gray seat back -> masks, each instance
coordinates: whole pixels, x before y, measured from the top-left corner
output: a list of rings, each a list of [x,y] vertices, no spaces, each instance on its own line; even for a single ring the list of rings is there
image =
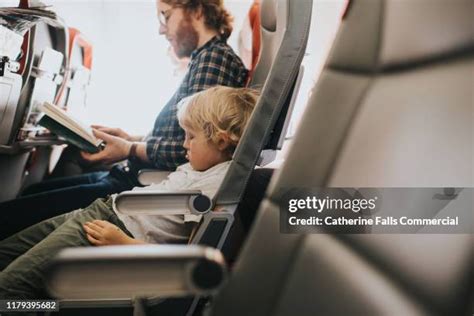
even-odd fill
[[[39,105],[47,101],[53,103],[59,91],[66,66],[68,46],[68,36],[66,26],[60,22],[53,26],[39,21],[34,27],[34,35],[33,44],[30,48],[32,62],[28,71],[28,76],[24,83],[18,106],[18,109],[14,125],[17,136],[11,140],[13,144],[17,141],[32,141],[33,144],[37,139],[37,132],[38,128],[44,131],[45,129],[37,125],[37,119],[41,112],[38,108]],[[43,143],[41,146],[36,146],[34,163],[29,166],[22,184],[25,187],[42,180],[47,174],[52,148]]]
[[[265,76],[265,71],[271,66],[263,87],[259,101],[254,111],[250,121],[234,154],[232,163],[226,176],[215,198],[216,205],[235,204],[239,202],[251,173],[256,164],[261,152],[267,143],[284,106],[290,99],[300,70],[300,66],[305,53],[311,21],[312,0],[291,1],[287,0],[267,0],[262,2],[262,53],[253,82],[259,82],[259,76]],[[270,33],[276,31],[275,35]]]
[[[473,235],[399,235],[374,235],[280,234],[279,212],[280,189],[312,187],[472,187],[474,182],[473,165],[473,131],[472,74],[474,69],[473,2],[468,0],[438,1],[357,0],[353,1],[337,35],[332,51],[311,96],[284,166],[273,180],[253,229],[238,261],[231,279],[215,301],[212,315],[367,315],[394,314],[399,315],[470,314],[468,304],[472,309]]]
[[[60,80],[58,80],[63,74],[66,67],[66,59],[68,47],[68,37],[65,25],[51,26],[43,22],[38,22],[29,31],[30,37],[30,41],[28,53],[28,60],[23,73],[23,86],[14,123],[15,132],[21,128],[28,129],[35,129],[36,118],[39,113],[38,105],[46,101],[53,103],[60,86]],[[30,136],[25,132],[15,136],[11,141],[24,140]]]
[[[281,124],[289,111],[292,101],[293,94],[297,89],[298,76],[301,64],[306,48],[311,20],[312,0],[304,0],[297,3],[289,0],[264,0],[262,4],[262,30],[264,34],[262,44],[262,55],[257,66],[261,75],[270,66],[262,92],[248,125],[234,154],[232,163],[214,199],[214,210],[218,211],[205,214],[190,242],[194,244],[205,245],[221,249],[233,224],[235,213],[253,170],[263,150],[270,140],[281,136],[280,133],[274,133],[274,129],[281,131],[285,129]]]
[[[64,25],[59,22],[53,27],[40,20],[24,35],[23,54],[16,59],[21,66],[16,73],[8,73],[0,78],[0,173],[5,176],[0,181],[0,186],[7,188],[0,193],[0,201],[12,199],[16,197],[21,188],[41,180],[47,171],[51,149],[43,137],[35,138],[38,133],[36,122],[39,112],[37,105],[46,101],[53,102],[59,86],[59,82],[65,68],[65,61],[64,57],[66,53],[68,40]],[[37,146],[31,164],[25,169],[27,160],[31,156],[28,152],[34,148],[36,140],[42,145]]]

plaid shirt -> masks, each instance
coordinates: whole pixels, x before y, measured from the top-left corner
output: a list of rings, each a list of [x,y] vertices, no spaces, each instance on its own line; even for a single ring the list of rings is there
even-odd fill
[[[177,105],[183,98],[217,85],[236,87],[243,87],[247,81],[248,72],[240,59],[226,42],[217,37],[215,37],[193,52],[190,61],[187,72],[180,86],[174,95],[168,102],[158,116],[155,122],[153,132],[146,138],[147,146],[146,151],[149,159],[155,168],[167,170],[175,170],[176,167],[186,162],[185,156],[186,152],[183,146],[185,135],[184,130],[179,126],[177,116]]]

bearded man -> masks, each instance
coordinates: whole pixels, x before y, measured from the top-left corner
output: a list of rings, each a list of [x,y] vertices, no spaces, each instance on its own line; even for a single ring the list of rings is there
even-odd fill
[[[94,132],[97,137],[105,141],[106,145],[101,152],[94,154],[83,153],[83,158],[90,162],[111,164],[128,158],[127,166],[114,166],[110,172],[95,172],[72,177],[62,178],[42,182],[27,189],[22,196],[17,199],[0,203],[0,240],[42,220],[89,205],[96,199],[127,190],[139,185],[136,172],[143,167],[171,170],[186,162],[186,153],[183,144],[185,136],[178,123],[177,114],[177,105],[183,98],[216,85],[239,87],[244,86],[248,76],[248,72],[240,59],[226,42],[232,31],[232,17],[224,7],[223,0],[157,0],[157,12],[160,25],[159,33],[166,37],[178,58],[190,57],[190,61],[186,75],[178,89],[159,114],[152,130],[147,137],[129,135],[121,129],[96,126]]]

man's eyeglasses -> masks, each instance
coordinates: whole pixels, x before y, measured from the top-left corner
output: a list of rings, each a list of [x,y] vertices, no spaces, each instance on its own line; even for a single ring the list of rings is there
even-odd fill
[[[160,11],[159,15],[158,16],[159,23],[163,26],[167,26],[168,21],[170,18],[172,14],[172,11],[176,8],[171,8],[169,9],[164,11]]]

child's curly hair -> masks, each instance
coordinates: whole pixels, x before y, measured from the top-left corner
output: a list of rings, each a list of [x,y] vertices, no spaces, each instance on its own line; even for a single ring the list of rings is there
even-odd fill
[[[233,88],[221,86],[216,86],[204,91],[197,93],[183,101],[182,105],[178,111],[179,124],[195,131],[203,131],[205,136],[213,143],[217,145],[219,133],[223,132],[227,134],[230,141],[230,145],[227,149],[228,153],[232,155],[242,135],[251,116],[253,110],[257,102],[259,94],[257,90],[246,88]]]
[[[187,13],[201,10],[205,20],[205,25],[210,29],[217,31],[222,38],[226,40],[230,37],[233,29],[232,23],[233,19],[232,15],[225,9],[223,0],[162,0],[163,2],[172,6],[173,7],[180,7]]]

